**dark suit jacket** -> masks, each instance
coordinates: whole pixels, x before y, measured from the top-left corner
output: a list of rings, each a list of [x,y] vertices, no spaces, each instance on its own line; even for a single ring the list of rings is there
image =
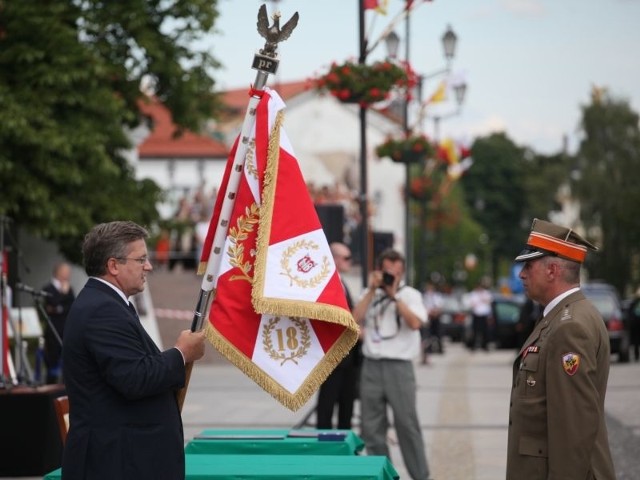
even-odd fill
[[[609,370],[610,345],[606,327],[600,314],[580,291],[566,297],[540,321],[522,347],[514,363],[508,434],[507,480],[573,480],[615,480],[613,465],[609,447],[604,411],[605,396]]]
[[[174,392],[185,384],[185,370],[182,355],[174,348],[161,352],[144,330],[135,314],[115,291],[96,279],[89,279],[74,303],[67,318],[63,342],[63,359],[65,370],[65,382],[70,404],[70,427],[65,446],[62,467],[62,476],[65,480],[84,479],[163,479],[172,480],[184,478],[184,444],[181,416]]]

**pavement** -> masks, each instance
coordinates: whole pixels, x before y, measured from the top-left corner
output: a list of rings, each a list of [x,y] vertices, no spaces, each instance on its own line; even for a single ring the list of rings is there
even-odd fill
[[[511,379],[511,367],[515,352],[508,350],[470,352],[458,343],[445,342],[445,353],[429,355],[428,365],[415,363],[418,411],[432,477],[436,480],[493,480],[505,478],[506,462],[508,407]],[[219,354],[212,346],[208,346],[205,357],[194,365],[182,413],[186,441],[207,428],[275,428],[314,427],[315,396],[297,412],[292,412],[280,404]],[[613,357],[606,402],[606,410],[610,441],[618,480],[639,479],[640,462],[640,363],[616,364]],[[172,272],[157,268],[149,278],[146,318],[166,349],[172,345],[180,331],[190,327],[201,281],[193,271],[183,270],[178,266]],[[408,478],[396,440],[395,431],[390,429],[391,460],[402,479]],[[359,405],[355,402],[354,431],[359,434]],[[354,276],[350,285],[358,292],[358,277]]]

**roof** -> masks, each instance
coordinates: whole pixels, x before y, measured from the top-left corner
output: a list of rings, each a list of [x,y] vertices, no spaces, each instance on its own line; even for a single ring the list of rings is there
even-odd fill
[[[150,99],[146,101],[139,101],[140,112],[151,119],[151,133],[138,147],[139,158],[180,158],[227,157],[229,150],[225,144],[209,137],[186,130],[180,131],[173,121],[170,111],[156,99]]]
[[[246,109],[249,99],[250,86],[228,90],[221,93],[221,98],[222,102],[228,110],[228,114],[235,115],[239,113],[243,113]],[[306,79],[305,81],[287,82],[277,82],[270,86],[274,91],[275,89],[285,102],[293,97],[305,92],[311,88],[310,82]]]

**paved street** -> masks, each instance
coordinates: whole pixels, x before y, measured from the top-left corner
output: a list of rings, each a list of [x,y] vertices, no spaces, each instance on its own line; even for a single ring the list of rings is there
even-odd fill
[[[429,365],[416,365],[419,413],[432,473],[436,480],[494,480],[504,478],[511,367],[514,351],[498,351],[470,353],[459,344],[447,344],[445,355],[431,355]],[[314,416],[309,414],[315,403],[315,398],[295,414],[282,406],[219,355],[210,347],[204,359],[195,365],[183,412],[186,439],[206,428],[278,427],[287,428],[302,424],[314,425]],[[619,480],[637,479],[640,471],[640,363],[622,364],[612,363],[606,405],[611,445]],[[156,309],[159,328],[165,346],[170,345],[179,330],[189,327],[191,314],[180,315],[179,310],[193,311],[201,280],[192,272],[175,272],[156,271],[149,281],[151,294]],[[398,447],[392,448],[392,460],[402,478],[407,478]],[[389,435],[392,442],[396,439],[392,430]]]

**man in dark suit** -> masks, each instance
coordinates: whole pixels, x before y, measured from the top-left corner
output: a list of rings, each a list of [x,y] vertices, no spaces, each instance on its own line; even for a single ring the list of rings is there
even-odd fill
[[[51,280],[42,289],[50,294],[44,298],[44,308],[50,320],[46,325],[44,338],[45,342],[45,361],[47,370],[46,383],[50,384],[62,382],[61,349],[61,342],[67,315],[76,296],[70,284],[71,268],[67,262],[60,262],[54,266]]]
[[[579,289],[580,267],[586,257],[587,249],[597,249],[573,230],[535,219],[525,249],[515,260],[525,263],[520,273],[527,296],[544,306],[543,317],[538,322],[520,350],[513,367],[513,380],[510,404],[507,461],[507,480],[546,480],[550,479],[577,480],[615,480],[615,474],[609,447],[604,412],[605,395],[609,371],[610,345],[603,318]]]
[[[174,347],[161,352],[143,328],[128,297],[144,290],[147,274],[152,270],[146,245],[147,231],[133,222],[117,221],[95,226],[85,237],[83,251],[85,269],[90,278],[74,302],[67,318],[63,343],[63,359],[70,410],[70,426],[65,446],[62,467],[62,476],[64,480],[85,479],[183,479],[185,475],[183,430],[180,412],[175,393],[185,384],[185,364],[201,358],[204,353],[204,332],[182,331]]]
[[[359,340],[349,353],[337,366],[321,386],[319,392],[316,410],[316,425],[318,429],[333,429],[332,419],[335,406],[338,405],[338,416],[337,429],[351,429],[352,418],[355,398],[357,397],[357,389],[359,369],[361,362],[361,345]],[[332,242],[330,247],[338,272],[344,274],[350,270],[352,257],[349,248],[341,242]],[[342,280],[349,309],[353,309],[353,301],[347,285]]]

